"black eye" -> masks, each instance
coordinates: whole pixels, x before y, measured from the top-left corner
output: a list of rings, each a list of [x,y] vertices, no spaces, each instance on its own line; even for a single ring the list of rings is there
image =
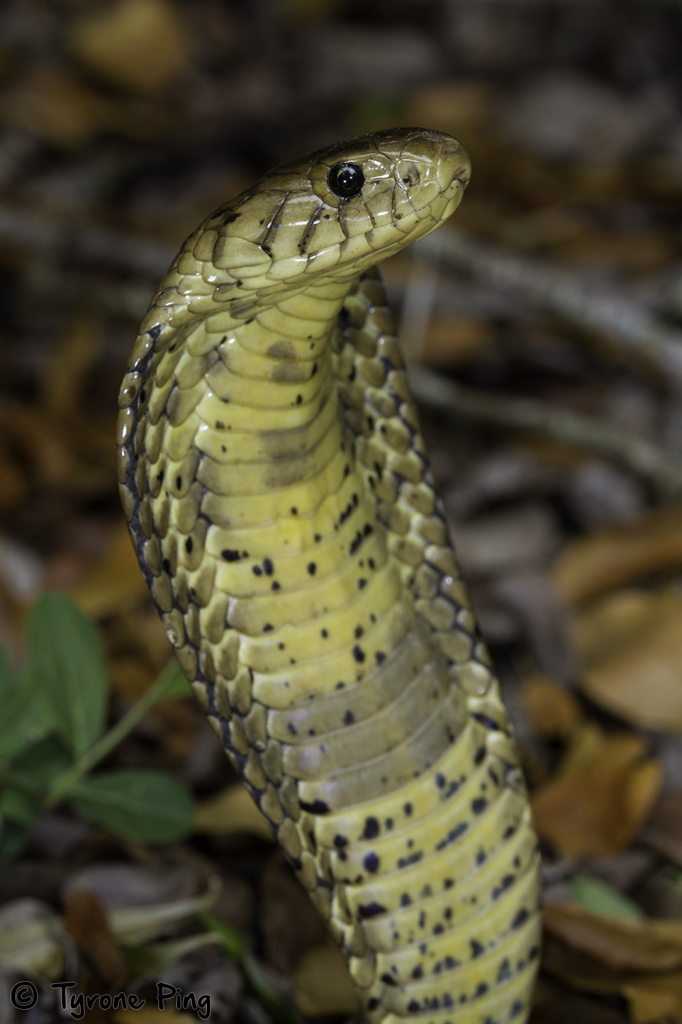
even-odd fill
[[[331,168],[327,176],[327,182],[332,192],[340,198],[351,198],[357,196],[361,193],[365,180],[363,172],[360,166],[350,163],[338,163]]]

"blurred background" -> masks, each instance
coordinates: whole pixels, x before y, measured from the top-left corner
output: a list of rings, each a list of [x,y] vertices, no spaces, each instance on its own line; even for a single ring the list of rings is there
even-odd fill
[[[114,427],[124,363],[152,292],[185,237],[215,208],[279,162],[383,126],[416,125],[452,132],[473,158],[473,179],[453,223],[384,266],[436,474],[467,579],[511,709],[543,845],[547,932],[535,1024],[643,1024],[682,1020],[682,130],[682,5],[676,0],[62,0],[3,0],[0,7],[0,637],[8,653],[7,679],[27,660],[26,621],[45,591],[62,593],[95,623],[106,656],[106,721],[115,726],[149,691],[171,655],[133,557],[116,495]],[[158,978],[213,996],[214,1018],[264,1024],[292,999],[303,1015],[341,1022],[354,1008],[343,966],[285,864],[262,833],[212,733],[189,697],[158,702],[101,760],[102,768],[163,771],[184,788],[193,817],[181,837],[160,844],[76,803],[47,798],[44,779],[29,810],[16,800],[0,744],[0,808],[4,821],[0,894],[0,1022],[13,1020],[8,993],[17,977],[32,976],[42,995],[31,1024],[58,1017],[47,982],[70,971],[86,991],[144,990]],[[242,938],[269,980],[273,1004],[223,946],[202,942],[198,912],[207,909]],[[147,906],[146,932],[128,933],[112,913]],[[43,945],[26,953],[16,930],[31,926]],[[96,1008],[90,1014],[122,1024],[128,1011]]]

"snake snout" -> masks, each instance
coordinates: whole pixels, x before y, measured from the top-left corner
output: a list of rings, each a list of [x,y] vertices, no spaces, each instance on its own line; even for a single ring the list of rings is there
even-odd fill
[[[471,175],[471,161],[463,146],[455,139],[449,136],[443,136],[439,157],[436,162],[437,179],[444,192],[454,185],[463,189],[467,186]]]

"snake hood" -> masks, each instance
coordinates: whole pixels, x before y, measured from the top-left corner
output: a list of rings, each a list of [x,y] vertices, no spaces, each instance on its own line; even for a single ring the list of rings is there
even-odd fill
[[[170,641],[208,719],[348,961],[363,1009],[373,1024],[519,1024],[528,1014],[538,954],[538,850],[510,726],[452,547],[376,263],[437,227],[457,207],[469,174],[468,158],[454,138],[424,129],[397,129],[353,140],[279,167],[207,219],[182,247],[141,325],[120,394],[118,471],[122,501],[140,563]]]

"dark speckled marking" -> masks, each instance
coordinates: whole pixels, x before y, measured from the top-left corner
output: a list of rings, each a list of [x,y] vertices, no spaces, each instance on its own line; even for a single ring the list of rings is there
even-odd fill
[[[365,826],[361,838],[370,840],[375,838],[379,835],[380,829],[380,825],[378,820],[376,817],[370,816],[365,819]]]

